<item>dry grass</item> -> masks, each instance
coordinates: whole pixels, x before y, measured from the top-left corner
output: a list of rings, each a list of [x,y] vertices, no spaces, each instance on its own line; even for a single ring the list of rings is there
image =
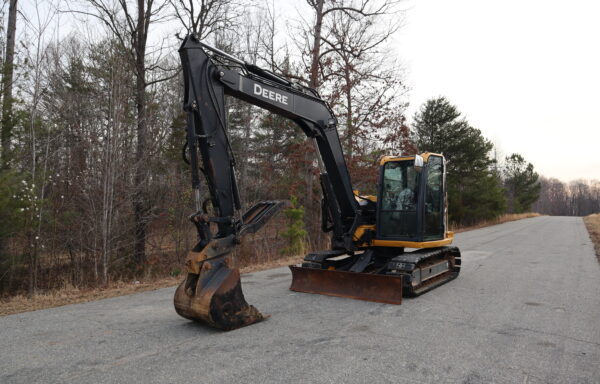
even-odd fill
[[[85,302],[153,290],[178,284],[180,278],[169,277],[147,282],[119,282],[111,283],[107,288],[86,289],[84,290],[72,287],[67,287],[62,289],[36,294],[31,297],[24,295],[18,295],[5,299],[0,299],[0,316],[66,305]]]
[[[475,225],[469,226],[452,226],[451,224],[451,229],[456,233],[464,232],[477,229],[500,224],[504,223],[528,218],[542,216],[538,213],[528,212],[527,213],[513,214],[504,214],[493,220],[485,221],[479,223]]]
[[[111,283],[107,288],[89,289],[83,290],[71,287],[45,292],[29,297],[25,295],[19,295],[11,297],[7,299],[0,299],[0,316],[32,311],[49,308],[85,302],[142,292],[178,285],[183,280],[184,275],[157,279],[144,282],[140,281],[132,282],[119,282]],[[241,268],[241,273],[247,273],[284,266],[301,262],[303,258],[300,256],[278,259],[268,263],[263,263],[251,266]]]
[[[588,230],[590,237],[594,243],[597,257],[600,263],[600,214],[593,214],[583,218],[585,224]]]

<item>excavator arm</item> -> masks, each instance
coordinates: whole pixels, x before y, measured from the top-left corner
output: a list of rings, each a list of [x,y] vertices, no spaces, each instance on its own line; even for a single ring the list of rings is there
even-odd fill
[[[184,109],[187,113],[187,145],[192,173],[192,183],[197,211],[191,218],[197,229],[199,241],[187,258],[188,275],[175,294],[175,307],[178,313],[187,318],[201,321],[222,329],[233,329],[262,320],[264,316],[244,301],[238,271],[230,267],[228,257],[245,233],[254,232],[282,207],[282,202],[262,201],[240,216],[241,204],[235,176],[235,161],[227,134],[227,115],[225,95],[232,96],[294,121],[316,145],[321,173],[320,177],[325,204],[333,233],[332,249],[353,253],[355,247],[352,237],[360,222],[360,208],[355,199],[337,130],[337,120],[329,107],[314,90],[291,82],[273,73],[266,71],[201,42],[192,34],[184,39],[179,51],[183,69],[184,89]],[[200,196],[200,174],[204,174],[211,200],[202,202]],[[214,236],[210,229],[210,223],[215,223],[218,229]],[[213,216],[209,215],[208,201],[213,206]]]
[[[212,202],[219,216],[219,236],[225,236],[236,232],[235,211],[240,209],[240,201],[235,178],[235,160],[228,141],[226,111],[224,95],[230,95],[296,122],[316,144],[321,168],[321,179],[334,231],[333,248],[353,251],[352,234],[356,228],[360,211],[354,196],[348,171],[337,131],[337,121],[328,105],[312,89],[293,83],[274,74],[244,62],[222,51],[200,42],[191,34],[184,41],[180,49],[184,78],[184,109],[188,114],[187,139],[193,171],[193,188],[197,191],[199,187],[199,167],[195,166],[199,151],[203,166],[201,170],[206,178]]]

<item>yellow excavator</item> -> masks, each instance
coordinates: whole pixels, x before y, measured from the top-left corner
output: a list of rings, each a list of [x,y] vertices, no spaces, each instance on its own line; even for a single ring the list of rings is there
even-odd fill
[[[315,90],[248,63],[202,42],[194,35],[187,35],[179,49],[184,79],[184,110],[187,114],[187,140],[183,158],[191,164],[192,184],[197,212],[190,216],[198,232],[198,242],[186,258],[187,277],[176,290],[174,304],[178,315],[225,330],[236,329],[262,320],[266,317],[246,302],[242,291],[239,271],[231,266],[231,254],[244,235],[258,230],[286,204],[280,201],[262,201],[243,213],[236,182],[234,155],[228,140],[225,95],[237,98],[294,121],[315,144],[320,170],[320,181],[323,194],[321,206],[323,231],[331,233],[331,249],[307,254],[302,264],[290,266],[292,277],[291,289],[295,291],[330,295],[400,305],[403,296],[417,296],[457,277],[460,271],[461,257],[457,247],[451,246],[453,235],[447,226],[446,171],[445,159],[441,154],[427,153],[404,156],[386,156],[381,159],[376,196],[364,196],[353,190],[337,130],[337,121],[331,109]],[[201,202],[200,181],[203,175],[211,197]]]

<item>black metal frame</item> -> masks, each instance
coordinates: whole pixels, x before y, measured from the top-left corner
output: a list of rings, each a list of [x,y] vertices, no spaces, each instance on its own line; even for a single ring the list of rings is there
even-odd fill
[[[381,240],[412,241],[410,242],[423,242],[425,235],[425,217],[426,211],[425,207],[429,167],[429,163],[427,161],[423,166],[423,167],[419,176],[419,188],[417,200],[417,205],[416,209],[417,213],[417,221],[416,236],[412,237],[408,236],[382,236],[381,231],[382,227],[381,222],[381,218],[382,204],[377,204],[376,219],[376,239]],[[384,165],[380,166],[379,184],[380,186],[378,193],[378,201],[383,201]],[[446,192],[445,178],[442,179],[441,194],[443,200]],[[442,224],[444,223],[446,211],[442,208],[441,215]],[[445,165],[442,161],[442,174],[445,170]],[[440,240],[444,238],[444,234],[442,234],[440,238],[435,240]],[[441,207],[444,208],[444,201],[442,201]],[[407,160],[398,160],[401,161],[409,161]],[[433,240],[432,238],[427,241]]]

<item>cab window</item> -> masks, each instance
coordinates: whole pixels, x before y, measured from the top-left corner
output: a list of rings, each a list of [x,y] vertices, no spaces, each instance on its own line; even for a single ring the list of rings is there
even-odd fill
[[[443,180],[443,161],[442,157],[436,156],[430,156],[428,160],[427,173],[427,182],[425,196],[425,225],[424,240],[430,240],[443,239],[444,235],[444,203]]]
[[[379,236],[391,238],[406,237],[412,238],[416,236],[417,228],[417,200],[419,193],[418,189],[419,185],[419,174],[414,168],[414,161],[410,160],[394,161],[385,163],[383,172],[382,199],[379,221]]]

